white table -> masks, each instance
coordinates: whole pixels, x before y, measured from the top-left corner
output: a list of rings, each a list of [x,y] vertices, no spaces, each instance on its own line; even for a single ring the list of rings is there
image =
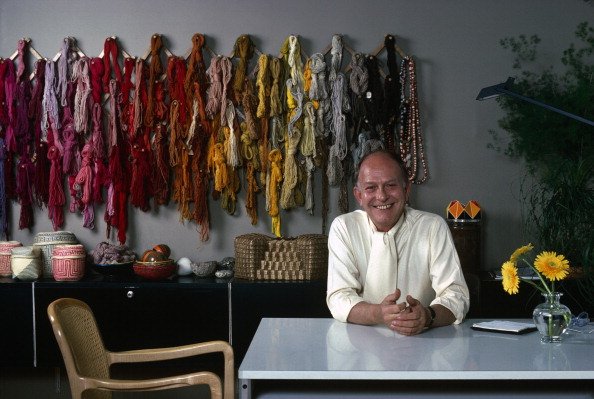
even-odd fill
[[[347,386],[361,380],[362,391],[366,396],[383,397],[408,397],[416,387],[425,387],[418,397],[444,397],[443,386],[452,385],[447,391],[455,397],[465,396],[463,391],[453,394],[453,390],[465,391],[469,396],[497,397],[514,394],[530,396],[539,386],[544,387],[537,397],[558,397],[562,395],[574,398],[592,397],[594,382],[594,334],[571,333],[564,336],[564,342],[557,344],[541,344],[538,332],[519,335],[475,331],[470,328],[472,323],[480,320],[468,320],[461,324],[431,329],[419,335],[408,337],[399,335],[382,326],[363,326],[343,323],[330,319],[263,318],[238,371],[240,397],[250,398],[255,385],[268,381],[277,381],[276,388],[288,388],[288,392],[267,392],[259,397],[302,397],[304,392],[291,393],[297,386],[299,390],[312,383],[315,391],[307,391],[307,396],[345,397],[345,392],[335,393],[325,389],[346,383],[347,391],[354,392],[358,387]],[[381,385],[396,387],[396,392],[387,393],[384,387],[375,393],[373,388]],[[505,391],[487,393],[478,391],[499,388]]]

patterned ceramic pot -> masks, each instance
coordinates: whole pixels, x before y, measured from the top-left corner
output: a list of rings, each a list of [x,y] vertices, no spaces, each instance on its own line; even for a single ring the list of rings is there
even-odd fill
[[[42,273],[42,267],[40,255],[41,251],[38,247],[32,246],[22,246],[20,247],[16,247],[11,250],[11,265],[13,278],[17,278],[24,281],[32,281],[38,279]]]
[[[72,232],[64,231],[57,231],[55,232],[40,232],[35,235],[33,245],[37,247],[41,250],[41,257],[43,268],[43,277],[49,278],[53,277],[52,262],[51,262],[53,250],[57,245],[67,245],[78,244],[78,241],[76,237]]]
[[[82,244],[74,244],[72,245],[58,245],[54,247],[52,254],[52,268],[53,276],[56,281],[77,281],[84,277],[85,271],[86,252]]]
[[[23,246],[20,242],[16,241],[4,241],[0,243],[0,276],[4,277],[8,277],[12,276],[11,257],[11,252],[12,248]]]

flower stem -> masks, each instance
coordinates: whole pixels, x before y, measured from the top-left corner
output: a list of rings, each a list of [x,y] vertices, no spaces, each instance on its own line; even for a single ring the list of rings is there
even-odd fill
[[[534,266],[529,263],[526,259],[522,259],[537,275],[542,284],[542,288],[537,285],[531,281],[527,280],[523,280],[530,283],[540,290],[541,292],[545,293],[552,294],[553,290],[549,288],[546,282],[543,277]]]
[[[551,293],[549,292],[541,287],[541,286],[528,279],[523,279],[521,278],[522,281],[527,283],[531,285],[537,289],[543,294],[544,294]]]

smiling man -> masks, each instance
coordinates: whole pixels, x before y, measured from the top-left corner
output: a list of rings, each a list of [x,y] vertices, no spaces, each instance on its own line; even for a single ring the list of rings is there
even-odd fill
[[[327,304],[334,318],[340,321],[366,325],[383,324],[400,334],[409,335],[417,334],[428,328],[458,323],[463,320],[469,306],[469,293],[450,232],[445,221],[437,215],[413,209],[407,205],[410,188],[403,166],[396,155],[385,150],[378,150],[368,154],[361,159],[357,172],[354,196],[362,209],[338,216],[331,225],[328,241],[329,254],[327,294]]]

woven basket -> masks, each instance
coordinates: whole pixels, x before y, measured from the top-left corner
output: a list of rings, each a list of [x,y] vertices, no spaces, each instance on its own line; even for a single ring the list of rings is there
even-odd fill
[[[85,271],[86,252],[82,244],[68,244],[66,245],[58,245],[54,247],[52,254],[52,266],[53,276],[56,281],[78,281],[84,277]]]
[[[42,273],[42,267],[40,257],[40,249],[34,246],[22,246],[20,247],[16,247],[11,250],[11,260],[12,274],[13,278],[17,278],[23,281],[32,281],[38,279]]]
[[[12,276],[11,257],[11,252],[12,248],[23,246],[20,242],[16,241],[4,241],[0,243],[0,277],[8,277]]]
[[[280,239],[260,234],[248,234],[236,237],[235,242],[235,277],[252,280],[310,280],[325,279],[327,275],[327,261],[328,257],[327,236],[319,234],[308,234],[299,236],[295,238],[284,238]]]
[[[42,272],[43,277],[48,278],[53,278],[52,257],[54,248],[59,245],[78,244],[78,240],[72,232],[64,231],[56,231],[54,232],[40,232],[35,235],[33,246],[37,247],[41,250]]]

